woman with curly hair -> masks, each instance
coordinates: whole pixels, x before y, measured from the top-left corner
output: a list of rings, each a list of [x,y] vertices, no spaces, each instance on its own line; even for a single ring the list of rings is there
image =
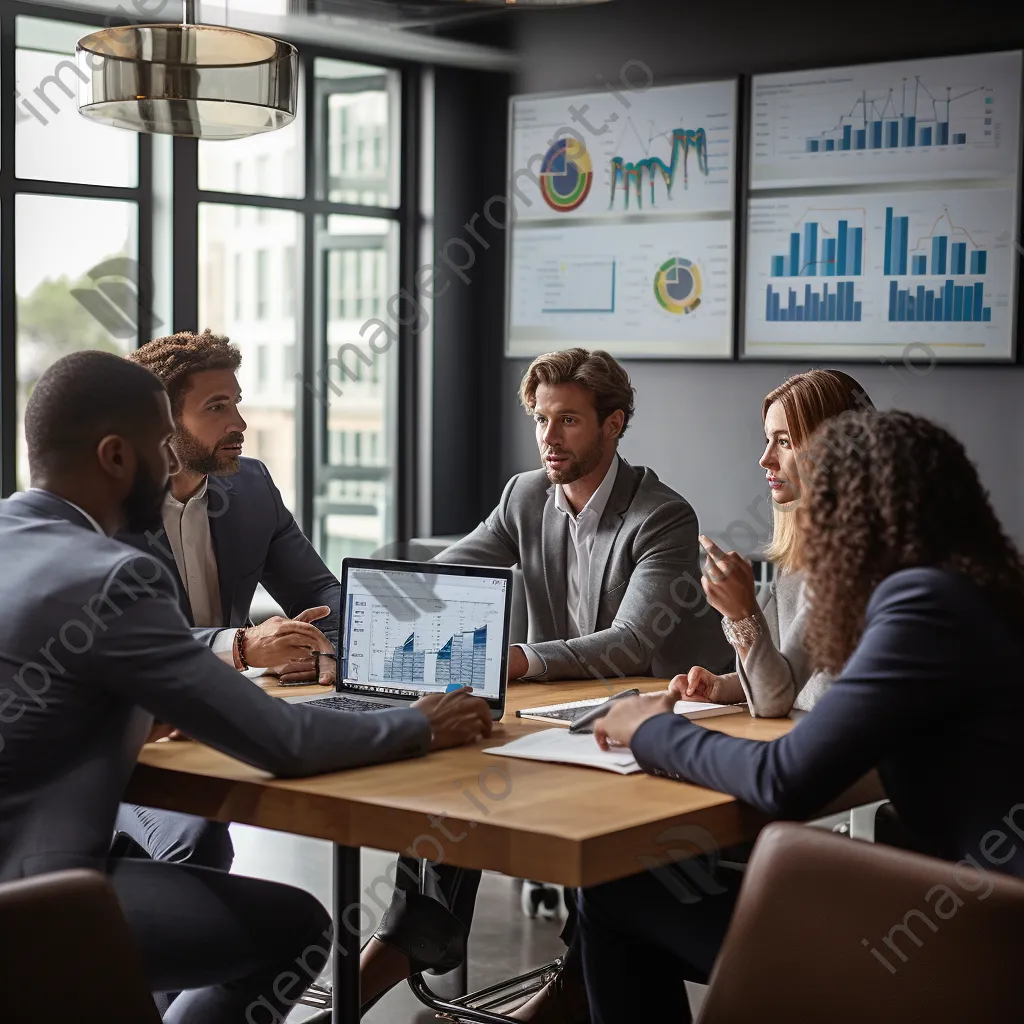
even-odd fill
[[[808,611],[803,575],[795,566],[795,554],[800,533],[796,513],[800,503],[806,450],[816,430],[827,420],[847,411],[874,408],[862,386],[851,376],[837,369],[815,369],[793,376],[767,395],[762,404],[762,421],[767,445],[758,464],[766,470],[773,510],[773,536],[765,557],[775,565],[775,578],[759,599],[755,593],[753,570],[749,562],[735,551],[724,552],[706,536],[699,538],[708,555],[702,583],[710,603],[721,613],[726,637],[737,651],[736,672],[718,676],[702,666],[693,666],[687,675],[675,676],[670,685],[682,699],[726,703],[747,702],[753,716],[782,718],[794,709],[809,711],[830,685],[832,672],[812,666],[804,640]]]
[[[917,850],[948,860],[966,859],[1024,877],[1024,845],[985,842],[1020,806],[1024,776],[1018,741],[1024,726],[1024,688],[1019,677],[1024,645],[1024,560],[1003,531],[963,446],[942,428],[910,413],[845,413],[826,424],[809,448],[795,557],[811,596],[804,639],[813,663],[838,674],[826,694],[787,735],[768,743],[718,734],[671,712],[677,695],[673,691],[621,701],[594,729],[598,743],[628,745],[645,771],[727,792],[774,818],[808,819],[874,767]],[[684,979],[706,982],[734,905],[740,883],[715,876],[718,892],[689,905],[667,899],[663,880],[645,874],[581,891],[579,920],[592,1024],[632,1020],[641,1004],[647,1020],[689,1021]],[[966,685],[983,680],[984,699],[963,700]]]

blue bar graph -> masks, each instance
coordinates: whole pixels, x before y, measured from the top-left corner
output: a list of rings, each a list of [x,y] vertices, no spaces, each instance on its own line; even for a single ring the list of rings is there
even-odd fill
[[[910,273],[914,275],[966,275],[968,271],[968,246],[966,242],[953,242],[948,235],[932,235],[930,250],[931,267],[927,267],[929,253],[914,252],[911,260]],[[886,214],[884,264],[884,274],[888,276],[899,276],[908,274],[908,255],[909,217],[896,215],[892,207],[887,207]],[[970,250],[970,274],[980,276],[987,272],[987,250],[979,248]],[[962,228],[954,227],[946,210],[945,216],[951,230],[966,234]],[[919,239],[914,250],[922,249],[927,239]]]
[[[958,285],[951,279],[947,279],[937,293],[920,285],[905,289],[900,289],[897,281],[890,282],[888,317],[889,322],[991,322],[992,311],[990,306],[984,305],[983,282],[966,285]]]
[[[849,113],[842,116],[837,124],[824,129],[806,140],[808,153],[874,149],[912,148],[926,146],[966,145],[968,136],[966,132],[950,133],[951,102],[962,97],[947,98],[944,111],[933,101],[929,117],[923,119],[918,116],[921,110],[929,111],[927,106],[918,108],[916,99],[908,105],[906,93],[902,109],[896,109],[891,92],[888,102],[882,103],[869,98],[865,91],[859,98]]]
[[[831,238],[817,221],[806,221],[803,225],[803,232],[795,231],[790,233],[788,253],[771,256],[771,277],[862,276],[863,252],[863,227],[853,227],[845,220],[839,220],[835,236]]]
[[[799,302],[797,289],[787,288],[788,296],[783,304],[781,293],[775,290],[771,284],[767,285],[765,313],[768,322],[860,322],[862,318],[862,303],[855,298],[855,282],[840,282],[833,285],[825,282],[820,291],[813,290],[811,284],[805,284]]]

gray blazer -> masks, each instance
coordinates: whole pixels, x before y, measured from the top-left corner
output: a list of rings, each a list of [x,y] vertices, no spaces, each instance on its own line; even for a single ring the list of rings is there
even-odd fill
[[[470,535],[446,549],[437,559],[444,562],[500,566],[521,565],[528,609],[529,643],[545,665],[539,681],[642,675],[670,677],[700,663],[721,673],[734,657],[721,629],[720,616],[708,604],[700,584],[697,518],[691,506],[646,467],[633,467],[620,458],[616,480],[599,524],[591,558],[591,608],[597,611],[591,622],[580,624],[581,637],[568,640],[566,581],[568,522],[555,506],[554,489],[543,469],[517,475],[507,483],[498,506]]]
[[[430,727],[420,711],[403,709],[367,715],[342,713],[274,700],[193,638],[179,608],[171,575],[158,559],[97,533],[73,507],[47,493],[27,491],[0,503],[0,562],[6,582],[0,593],[0,881],[75,866],[104,868],[118,806],[154,718],[180,728],[192,737],[276,776],[300,776],[420,755],[430,747]]]

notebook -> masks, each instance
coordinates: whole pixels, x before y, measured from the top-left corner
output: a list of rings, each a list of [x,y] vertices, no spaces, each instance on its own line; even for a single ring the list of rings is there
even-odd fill
[[[499,747],[487,748],[483,752],[504,756],[550,762],[557,762],[604,769],[621,774],[636,773],[642,771],[628,747],[602,751],[591,734],[571,734],[561,728],[552,728],[533,733]]]

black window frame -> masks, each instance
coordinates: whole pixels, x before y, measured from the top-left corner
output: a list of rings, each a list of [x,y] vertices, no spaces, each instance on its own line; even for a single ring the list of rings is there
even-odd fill
[[[317,232],[321,218],[337,214],[388,220],[397,224],[398,292],[417,295],[415,272],[421,224],[419,136],[423,65],[342,49],[319,47],[299,42],[304,108],[304,187],[301,199],[199,189],[198,141],[176,137],[172,147],[172,325],[164,325],[161,332],[199,329],[198,224],[201,203],[291,211],[301,216],[301,276],[295,280],[295,310],[298,321],[296,381],[296,519],[307,536],[314,536],[316,495],[330,480],[345,476],[344,467],[330,467],[326,443],[326,412],[304,382],[315,382],[329,355],[321,346],[319,321],[326,291]],[[154,186],[152,137],[140,134],[138,186],[131,188],[24,179],[15,176],[16,86],[16,18],[22,16],[93,26],[104,21],[102,14],[16,0],[7,0],[0,9],[0,339],[0,488],[5,497],[17,488],[17,303],[15,281],[15,201],[19,193],[128,200],[137,203],[140,281],[152,281],[154,267]],[[329,202],[325,182],[318,179],[327,162],[320,154],[325,143],[327,99],[316,82],[315,61],[319,56],[397,71],[399,78],[400,145],[388,158],[399,161],[396,207]],[[386,410],[396,438],[394,461],[376,471],[381,479],[394,478],[393,540],[414,536],[416,501],[417,347],[413,324],[397,323],[395,407]],[[153,337],[151,297],[140,294],[136,346]],[[351,479],[369,479],[370,467],[360,467]]]

